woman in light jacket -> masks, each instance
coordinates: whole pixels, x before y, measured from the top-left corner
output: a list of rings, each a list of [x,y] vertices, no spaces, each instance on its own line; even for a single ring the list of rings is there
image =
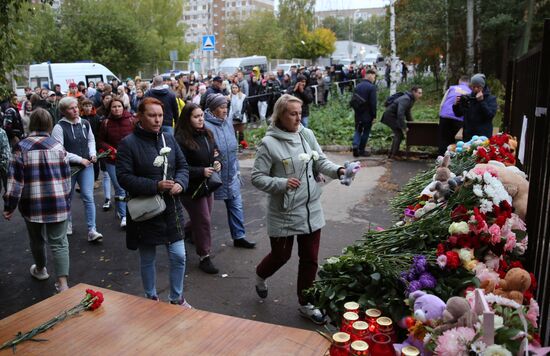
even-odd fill
[[[238,138],[239,145],[243,145],[244,137],[244,125],[247,121],[245,111],[246,113],[245,102],[246,95],[240,91],[238,84],[231,84],[230,105],[229,113],[228,118],[232,120],[233,126],[236,134]]]
[[[235,247],[246,248],[255,248],[255,243],[248,241],[245,237],[244,217],[241,193],[240,188],[241,182],[240,177],[239,164],[237,155],[238,145],[235,135],[232,122],[227,117],[227,98],[221,94],[211,94],[206,98],[205,123],[205,127],[212,132],[220,154],[220,162],[222,167],[220,176],[224,185],[214,192],[214,200],[224,200],[226,207],[231,235]]]
[[[271,276],[291,258],[294,236],[297,236],[299,255],[299,265],[297,290],[300,306],[299,310],[300,314],[318,324],[325,323],[325,318],[319,309],[315,308],[302,293],[313,285],[318,266],[318,254],[321,230],[325,223],[320,200],[321,188],[316,180],[316,175],[320,173],[332,178],[337,178],[344,174],[344,168],[329,161],[322,151],[312,131],[301,125],[302,100],[285,93],[275,104],[272,123],[269,127],[257,151],[252,174],[252,184],[257,188],[269,194],[267,218],[267,227],[271,245],[271,251],[256,268],[257,279],[256,290],[260,297],[266,298],[268,293],[265,280]]]

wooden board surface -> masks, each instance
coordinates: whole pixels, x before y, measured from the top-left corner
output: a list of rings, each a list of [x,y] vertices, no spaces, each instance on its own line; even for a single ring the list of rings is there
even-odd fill
[[[26,341],[17,347],[17,355],[198,355],[324,355],[330,344],[316,332],[270,324],[202,311],[195,309],[187,310],[179,306],[172,305],[84,284],[78,284],[67,291],[47,299],[8,317],[0,321],[0,345],[12,338],[20,331],[26,332],[75,305],[85,296],[85,289],[90,288],[104,293],[105,301],[101,307],[94,311],[85,311],[63,322],[36,337],[49,340],[45,342]],[[12,355],[12,350],[2,350],[0,355]]]

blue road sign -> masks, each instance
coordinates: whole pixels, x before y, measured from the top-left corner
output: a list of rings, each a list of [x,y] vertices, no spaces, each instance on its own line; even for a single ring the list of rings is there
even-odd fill
[[[202,50],[205,51],[214,51],[215,49],[215,36],[213,35],[206,35],[202,37]]]

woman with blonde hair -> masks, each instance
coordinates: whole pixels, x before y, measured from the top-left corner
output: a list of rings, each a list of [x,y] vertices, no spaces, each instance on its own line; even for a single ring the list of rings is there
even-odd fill
[[[247,121],[246,112],[246,100],[245,102],[246,95],[240,91],[238,84],[231,84],[230,105],[229,113],[228,118],[232,120],[233,126],[241,148],[244,144],[244,128]]]

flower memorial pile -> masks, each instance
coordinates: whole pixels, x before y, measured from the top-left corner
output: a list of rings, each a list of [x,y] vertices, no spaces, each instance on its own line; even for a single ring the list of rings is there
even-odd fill
[[[320,279],[310,291],[318,306],[325,309],[333,321],[339,322],[345,301],[357,301],[362,308],[378,308],[395,321],[409,320],[412,313],[407,304],[408,297],[419,290],[447,301],[447,309],[441,317],[426,324],[418,320],[406,323],[409,331],[426,350],[441,355],[466,355],[470,352],[481,355],[508,355],[539,346],[536,333],[538,308],[533,296],[536,286],[535,276],[524,269],[521,260],[527,248],[528,241],[524,217],[528,184],[521,172],[514,167],[505,168],[514,164],[515,140],[506,133],[489,138],[475,137],[469,143],[458,143],[456,147],[450,147],[449,179],[459,183],[446,199],[426,195],[426,187],[432,185],[442,165],[412,179],[401,194],[391,203],[393,211],[398,212],[401,220],[390,229],[367,232],[363,239],[343,250],[342,256],[329,258],[319,272]],[[489,307],[495,314],[495,345],[486,345],[480,340],[483,333],[483,323],[474,312],[473,290],[480,287],[484,290]]]
[[[86,289],[86,295],[77,305],[65,311],[37,327],[25,333],[19,333],[13,339],[6,342],[0,346],[0,350],[12,348],[15,353],[16,349],[16,346],[20,343],[28,340],[42,342],[48,340],[42,339],[36,339],[35,336],[48,330],[54,327],[54,326],[70,317],[74,316],[85,310],[94,311],[100,307],[104,300],[103,294],[101,292],[90,289]]]

